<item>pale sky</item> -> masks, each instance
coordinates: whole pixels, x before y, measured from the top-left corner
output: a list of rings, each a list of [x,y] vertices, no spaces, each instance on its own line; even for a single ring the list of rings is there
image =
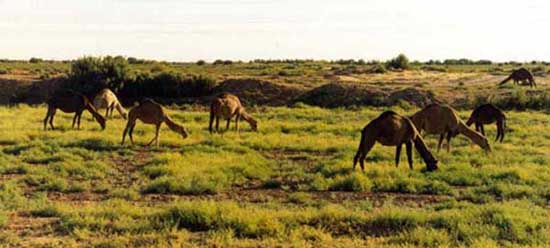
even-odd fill
[[[119,55],[150,59],[185,61],[224,59],[238,60],[299,58],[326,59],[355,58],[384,60],[404,52],[409,58],[419,60],[454,58],[487,59],[498,61],[515,60],[519,61],[542,60],[550,61],[550,1],[544,0],[512,1],[505,0],[333,0],[157,0],[0,0],[0,58],[23,59],[38,57],[49,59],[71,59],[87,55]]]

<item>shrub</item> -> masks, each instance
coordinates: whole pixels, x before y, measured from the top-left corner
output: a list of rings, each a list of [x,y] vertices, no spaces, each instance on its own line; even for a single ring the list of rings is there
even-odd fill
[[[113,57],[108,56],[103,58],[99,57],[83,57],[78,59],[72,63],[69,75],[70,80],[73,84],[71,88],[75,88],[84,92],[89,92],[94,93],[104,87],[107,86],[115,91],[123,87],[125,82],[130,81],[129,65],[127,60],[120,56]]]
[[[368,70],[368,73],[378,74],[382,74],[387,72],[386,67],[385,69],[384,65],[380,64],[377,64],[373,66]]]
[[[211,78],[200,75],[195,75],[190,77],[189,78],[178,72],[167,71],[156,74],[144,73],[138,74],[134,80],[127,83],[121,91],[121,95],[134,98],[149,97],[167,97],[171,98],[188,97],[197,97],[209,95],[213,92],[216,82]]]
[[[386,67],[389,68],[396,69],[400,69],[405,70],[409,68],[409,59],[403,54],[399,54],[398,56],[386,62]]]
[[[43,62],[43,59],[39,58],[31,57],[33,58],[30,58],[29,62],[32,63],[38,63]]]
[[[203,60],[199,60],[196,62],[196,66],[197,65],[201,66],[206,64],[207,63]]]

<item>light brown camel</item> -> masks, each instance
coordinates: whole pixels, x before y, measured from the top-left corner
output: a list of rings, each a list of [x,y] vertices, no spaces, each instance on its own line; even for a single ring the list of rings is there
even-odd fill
[[[104,108],[106,109],[105,118],[112,117],[112,114],[113,112],[115,108],[124,119],[127,119],[127,112],[121,104],[115,94],[110,90],[106,88],[102,90],[95,96],[95,97],[93,102],[94,106],[97,110]]]
[[[527,84],[531,87],[536,87],[536,83],[532,74],[528,70],[524,68],[519,68],[521,69],[513,70],[511,74],[511,75],[501,82],[499,85],[501,85],[511,80],[513,80],[514,84],[519,84],[520,80],[523,84]]]
[[[362,170],[364,171],[364,161],[368,153],[372,148],[376,141],[385,146],[396,146],[396,153],[395,162],[397,167],[399,163],[401,149],[403,144],[405,144],[410,169],[413,169],[412,150],[413,144],[426,164],[429,172],[437,169],[437,161],[433,156],[426,146],[421,136],[409,118],[401,116],[392,111],[386,111],[366,125],[362,131],[360,144],[354,159],[353,169],[355,170],[358,161]]]
[[[225,132],[229,129],[231,119],[235,117],[235,128],[238,133],[239,131],[239,121],[241,118],[249,123],[253,131],[257,131],[257,122],[251,115],[247,113],[245,109],[242,105],[238,97],[232,94],[228,93],[222,93],[217,96],[212,100],[211,105],[210,114],[209,129],[210,133],[214,133],[213,127],[213,123],[215,119],[215,131],[219,133],[219,119],[221,118],[227,120]]]
[[[506,117],[504,113],[498,108],[491,104],[485,104],[478,107],[474,110],[466,123],[467,126],[470,126],[475,123],[476,131],[481,132],[484,136],[485,134],[483,125],[487,124],[491,124],[496,122],[497,128],[497,133],[496,140],[502,142],[504,137],[504,133]]]
[[[75,113],[72,124],[72,129],[77,123],[77,128],[80,129],[81,116],[84,110],[88,110],[92,114],[94,118],[100,125],[103,131],[106,126],[106,120],[99,114],[91,103],[86,96],[75,91],[71,90],[59,90],[52,95],[47,101],[48,106],[48,110],[45,118],[43,121],[44,126],[44,130],[47,130],[47,123],[49,122],[51,129],[55,129],[53,125],[53,121],[57,108],[66,113]]]
[[[180,134],[184,138],[188,138],[188,133],[184,126],[178,124],[172,121],[161,105],[149,99],[141,101],[139,105],[133,108],[129,111],[127,124],[123,132],[123,135],[121,145],[124,145],[125,141],[126,134],[128,133],[132,146],[134,143],[132,134],[135,126],[138,119],[144,122],[142,123],[155,125],[156,129],[155,136],[146,146],[150,146],[154,141],[157,147],[159,144],[159,134],[161,125],[163,122],[173,131]]]
[[[441,147],[443,139],[446,134],[447,144],[447,151],[450,152],[450,140],[458,134],[462,134],[486,151],[491,151],[491,149],[487,139],[481,134],[469,128],[460,118],[454,109],[446,105],[436,104],[432,104],[416,113],[410,118],[420,133],[423,131],[427,134],[439,134],[440,136],[438,146],[438,153]]]

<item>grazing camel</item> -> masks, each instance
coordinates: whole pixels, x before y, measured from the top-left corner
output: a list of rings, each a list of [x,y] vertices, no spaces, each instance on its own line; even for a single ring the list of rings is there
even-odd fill
[[[84,110],[88,110],[92,114],[94,118],[100,125],[103,131],[106,126],[106,120],[99,114],[91,103],[86,96],[75,91],[71,90],[59,90],[52,95],[47,101],[48,106],[48,110],[45,118],[43,121],[44,126],[44,130],[47,130],[47,123],[49,122],[51,129],[55,129],[53,125],[53,121],[57,108],[66,113],[75,113],[72,124],[72,129],[77,123],[77,128],[80,129],[81,116]]]
[[[511,75],[501,82],[499,85],[501,85],[511,80],[513,80],[514,84],[519,84],[520,80],[523,84],[527,84],[531,87],[536,87],[536,83],[533,76],[530,71],[524,68],[519,68],[521,69],[513,70],[511,74]]]
[[[433,156],[426,146],[421,136],[409,118],[401,116],[393,111],[386,111],[366,125],[362,131],[360,144],[354,159],[353,169],[355,170],[358,160],[361,168],[364,172],[364,161],[368,153],[372,148],[376,141],[385,146],[396,146],[396,153],[395,162],[397,167],[399,163],[401,149],[403,144],[405,144],[410,169],[413,169],[412,150],[413,144],[426,164],[428,171],[432,171],[437,170],[437,161]]]
[[[466,123],[467,126],[470,126],[475,123],[476,131],[480,132],[485,135],[483,124],[491,124],[496,122],[497,128],[497,133],[496,140],[502,142],[504,137],[504,132],[506,117],[504,113],[498,108],[491,104],[485,104],[478,107],[474,110]]]
[[[157,147],[159,144],[159,133],[161,125],[163,122],[173,131],[180,134],[184,138],[188,138],[188,133],[184,126],[178,124],[172,121],[161,105],[149,99],[141,101],[139,105],[133,108],[129,111],[127,124],[123,132],[123,135],[121,145],[124,145],[125,141],[126,134],[128,133],[130,140],[131,144],[134,145],[133,136],[132,136],[134,128],[136,124],[136,120],[140,119],[143,123],[155,125],[156,129],[155,133],[155,137],[146,145],[150,146],[154,141]]]
[[[231,119],[235,116],[235,127],[237,132],[239,132],[239,121],[241,118],[249,123],[253,131],[257,131],[257,122],[251,115],[247,113],[245,109],[242,105],[238,97],[232,94],[228,93],[222,93],[217,96],[212,100],[211,105],[210,113],[209,130],[212,134],[214,131],[212,126],[215,118],[215,131],[219,133],[219,119],[221,118],[227,120],[226,128],[226,132],[229,128]]]
[[[93,102],[94,106],[97,110],[104,108],[106,109],[105,118],[112,117],[112,114],[115,108],[124,119],[127,119],[127,112],[118,100],[118,99],[114,93],[110,90],[106,88],[102,90],[95,96],[95,97]]]
[[[410,118],[418,130],[420,132],[424,131],[428,134],[439,134],[440,136],[437,150],[439,153],[443,139],[446,134],[447,144],[447,151],[450,152],[450,140],[460,133],[467,137],[476,144],[486,151],[491,151],[491,149],[487,139],[481,134],[469,128],[460,118],[454,109],[447,105],[435,104],[431,104],[413,115]]]

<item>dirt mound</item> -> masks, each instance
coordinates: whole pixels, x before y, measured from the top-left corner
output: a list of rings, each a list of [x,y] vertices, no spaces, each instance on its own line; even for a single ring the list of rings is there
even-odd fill
[[[412,88],[407,88],[395,91],[391,93],[387,100],[387,105],[395,105],[400,101],[404,101],[419,107],[423,107],[435,102],[439,102],[435,97],[433,93],[429,91]]]
[[[380,106],[384,105],[384,101],[389,95],[380,88],[374,88],[365,86],[360,84],[344,83],[329,83],[314,89],[304,94],[297,99],[297,101],[312,105],[324,107],[343,107],[357,105],[365,105]]]
[[[311,105],[333,108],[331,107],[364,106],[391,106],[397,104],[402,100],[416,106],[422,107],[435,102],[439,102],[435,97],[433,93],[425,90],[414,88],[408,88],[392,91],[382,87],[377,87],[367,86],[356,83],[330,83],[311,90],[300,97],[296,100]]]
[[[287,105],[293,102],[296,97],[303,93],[303,90],[298,88],[281,85],[265,81],[254,79],[229,79],[224,81],[214,89],[216,95],[222,92],[228,92],[237,95],[245,105],[257,105],[280,106]]]

